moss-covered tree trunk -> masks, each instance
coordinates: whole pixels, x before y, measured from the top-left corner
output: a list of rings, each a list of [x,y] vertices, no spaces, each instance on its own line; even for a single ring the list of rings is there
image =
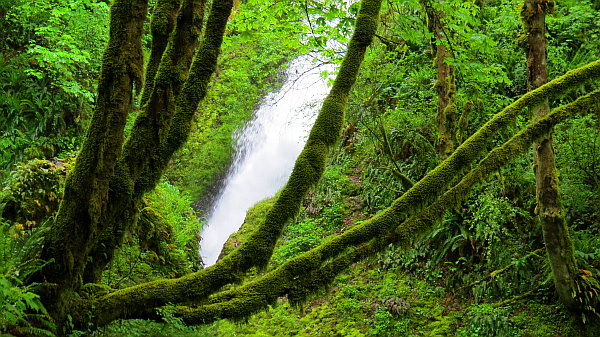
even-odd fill
[[[146,81],[142,98],[143,105],[130,136],[123,145],[122,153],[117,160],[115,172],[110,181],[111,191],[109,195],[110,204],[104,220],[105,224],[90,252],[83,279],[84,283],[98,282],[102,272],[113,257],[115,249],[121,242],[125,234],[135,222],[143,195],[156,185],[173,152],[184,142],[185,138],[181,138],[160,155],[153,154],[160,145],[165,144],[170,132],[172,132],[174,115],[177,111],[177,100],[193,59],[203,22],[205,0],[186,0],[182,1],[165,0],[157,2],[153,12],[152,23],[153,40],[152,53],[146,68]],[[127,193],[119,193],[130,184]],[[164,40],[164,36],[169,36],[168,41]],[[184,120],[191,121],[191,116]]]
[[[132,110],[134,84],[141,85],[143,65],[141,38],[143,31],[143,23],[147,14],[147,0],[117,0],[112,4],[109,41],[103,57],[103,65],[99,82],[96,108],[81,151],[78,156],[73,171],[68,175],[61,204],[57,216],[46,237],[40,258],[48,261],[53,260],[38,277],[37,281],[54,284],[58,289],[53,289],[50,294],[59,294],[68,289],[75,291],[82,285],[82,275],[89,258],[89,253],[102,229],[106,224],[105,219],[106,211],[109,207],[110,180],[114,175],[117,159],[122,153],[122,144],[124,140],[124,128],[127,116]]]
[[[438,96],[436,118],[437,126],[439,135],[436,147],[437,151],[441,158],[446,158],[455,149],[455,126],[457,118],[456,103],[456,91],[455,68],[446,61],[450,57],[448,33],[442,20],[446,13],[434,8],[430,1],[421,0],[421,5],[425,12],[427,17],[427,27],[430,33],[433,34],[432,43],[432,53],[434,57],[434,66],[436,70],[437,80],[434,88]]]
[[[232,0],[215,0],[211,2],[211,11],[203,31],[202,42],[198,43],[203,24],[205,0],[157,0],[152,21],[153,49],[147,68],[142,110],[138,114],[130,136],[125,140],[124,130],[128,114],[133,110],[134,89],[141,90],[144,68],[142,53],[142,34],[148,6],[147,0],[115,0],[111,7],[110,38],[102,60],[102,68],[95,111],[81,151],[77,158],[73,171],[68,174],[63,197],[56,219],[39,231],[44,237],[43,248],[38,252],[32,251],[29,255],[51,262],[28,281],[46,284],[41,293],[44,303],[60,325],[71,315],[74,322],[84,323],[85,312],[80,305],[85,302],[80,295],[83,284],[97,280],[121,243],[124,235],[135,223],[143,195],[156,186],[173,153],[185,142],[198,104],[206,93],[209,81],[215,69],[228,18],[231,12]]]
[[[534,168],[536,181],[537,211],[550,264],[556,289],[560,299],[569,309],[576,309],[577,305],[573,295],[575,291],[575,279],[577,275],[577,269],[574,257],[572,243],[570,239],[559,194],[557,174],[552,143],[551,129],[546,136],[533,143],[534,161]],[[553,10],[553,1],[539,0],[526,0],[523,7],[522,14],[527,40],[526,46],[529,91],[535,89],[547,83],[547,48],[545,14]],[[548,98],[532,108],[535,120],[541,118],[548,114],[549,110]]]

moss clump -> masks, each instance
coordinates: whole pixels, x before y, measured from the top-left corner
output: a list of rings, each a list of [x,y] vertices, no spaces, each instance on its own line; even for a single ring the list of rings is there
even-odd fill
[[[66,168],[63,162],[58,160],[50,161],[37,159],[17,166],[8,179],[6,187],[0,193],[0,216],[18,226],[20,231],[30,230],[41,225],[43,221],[56,214],[61,197],[60,193],[66,172]],[[12,234],[19,234],[16,231]]]
[[[260,223],[264,222],[265,219],[268,212],[273,205],[275,200],[275,197],[258,202],[247,211],[244,221],[239,230],[229,236],[222,249],[217,260],[220,260],[244,242],[246,242],[249,235],[254,232]]]

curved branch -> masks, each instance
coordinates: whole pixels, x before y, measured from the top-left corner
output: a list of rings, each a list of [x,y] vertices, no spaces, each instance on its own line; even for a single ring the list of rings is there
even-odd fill
[[[208,323],[220,318],[242,318],[264,309],[275,302],[278,297],[287,295],[292,302],[299,303],[305,300],[307,296],[330,284],[338,274],[354,263],[383,250],[390,244],[408,247],[420,235],[433,228],[434,224],[441,218],[447,209],[459,206],[467,197],[471,188],[512,159],[528,150],[530,146],[535,140],[545,136],[555,125],[600,102],[600,90],[597,90],[555,110],[552,113],[528,126],[501,146],[493,150],[455,186],[442,195],[438,200],[401,224],[391,218],[385,219],[390,227],[396,226],[394,230],[382,236],[372,238],[371,241],[356,247],[350,247],[337,257],[312,270],[307,265],[319,255],[318,251],[325,245],[330,245],[331,241],[283,264],[282,266],[258,279],[238,288],[217,294],[209,300],[210,304],[197,307],[178,307],[178,314],[189,324]]]
[[[144,106],[150,97],[153,91],[155,76],[164,52],[168,44],[169,37],[174,28],[176,16],[180,6],[181,0],[158,0],[155,5],[152,12],[150,32],[151,30],[152,42],[149,59],[146,66],[145,81],[139,105]]]
[[[356,24],[356,28],[349,45],[347,54],[343,61],[330,93],[327,97],[312,129],[304,149],[298,158],[290,178],[265,220],[246,242],[216,264],[204,270],[177,279],[152,282],[121,290],[101,298],[94,302],[95,317],[100,325],[118,317],[129,317],[152,307],[163,305],[168,302],[177,303],[203,299],[222,286],[238,280],[241,274],[253,266],[264,266],[269,259],[276,241],[280,235],[286,222],[295,215],[308,188],[319,180],[324,169],[328,150],[339,138],[344,118],[344,108],[348,99],[349,92],[356,79],[360,65],[377,26],[381,0],[363,0]],[[197,103],[193,102],[202,97],[206,89],[206,83],[201,81],[213,72],[207,65],[216,49],[201,47],[192,67],[187,85],[184,86],[178,100],[177,108],[167,140],[159,148],[153,156],[166,156],[179,142],[183,142],[187,136],[191,117],[195,111]],[[206,43],[216,42],[219,38],[213,31],[207,31]],[[222,6],[227,0],[214,1],[214,5]],[[212,27],[210,17],[207,27]]]

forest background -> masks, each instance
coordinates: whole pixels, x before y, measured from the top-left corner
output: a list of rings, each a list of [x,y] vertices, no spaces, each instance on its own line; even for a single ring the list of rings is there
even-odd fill
[[[547,336],[553,334],[570,336],[598,333],[595,311],[571,315],[557,300],[536,214],[535,180],[530,153],[525,153],[495,173],[484,183],[478,184],[460,208],[446,212],[443,220],[410,248],[393,246],[356,264],[334,281],[332,287],[296,309],[281,297],[279,305],[239,326],[222,320],[209,327],[186,327],[167,305],[158,311],[166,324],[143,320],[123,320],[87,333],[113,335],[303,335]],[[266,270],[272,269],[382,211],[406,190],[407,184],[418,181],[448,154],[439,151],[440,131],[436,116],[439,98],[434,46],[444,40],[451,54],[444,62],[456,68],[455,106],[459,117],[454,138],[458,144],[504,107],[527,92],[527,64],[522,40],[521,1],[395,1],[385,2],[380,25],[348,103],[342,138],[332,150],[323,177],[305,198],[299,214],[287,226]],[[0,327],[6,335],[59,334],[31,284],[24,284],[15,264],[38,227],[56,214],[66,171],[71,167],[94,109],[96,84],[108,35],[108,1],[35,1],[4,0],[0,2],[1,55],[0,60],[0,143],[2,234],[0,239],[2,304]],[[358,7],[334,1],[307,2],[294,7],[280,2],[243,1],[230,19],[218,67],[187,144],[175,154],[158,188],[147,195],[137,223],[102,276],[103,284],[115,290],[153,279],[181,276],[202,267],[197,255],[198,234],[203,223],[190,205],[207,203],[233,156],[232,134],[250,119],[263,94],[276,89],[283,80],[282,71],[288,61],[311,50],[321,51],[321,62],[341,63],[343,49],[327,49],[329,38],[347,44]],[[593,280],[600,268],[599,219],[600,148],[598,113],[575,117],[555,128],[555,152],[565,213],[581,275]],[[592,1],[559,1],[547,17],[548,75],[550,80],[600,57],[600,4]],[[273,200],[265,200],[251,209],[242,230],[232,242],[243,241],[252,227],[261,221]],[[444,37],[440,38],[428,29],[427,7],[443,13]],[[566,103],[598,86],[584,82],[573,93],[549,98],[552,107]],[[529,118],[521,117],[496,139],[498,145],[529,123]],[[149,20],[143,42],[150,54]],[[78,327],[69,334],[85,334],[85,329]],[[137,111],[130,113],[129,131]],[[315,18],[306,26],[306,17]]]

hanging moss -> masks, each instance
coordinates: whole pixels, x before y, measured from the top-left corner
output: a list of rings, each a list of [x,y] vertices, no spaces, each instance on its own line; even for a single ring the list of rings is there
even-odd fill
[[[472,100],[468,100],[464,105],[462,110],[463,110],[457,123],[455,133],[454,131],[455,139],[455,144],[461,144],[466,134],[468,126],[468,118],[474,105]]]

